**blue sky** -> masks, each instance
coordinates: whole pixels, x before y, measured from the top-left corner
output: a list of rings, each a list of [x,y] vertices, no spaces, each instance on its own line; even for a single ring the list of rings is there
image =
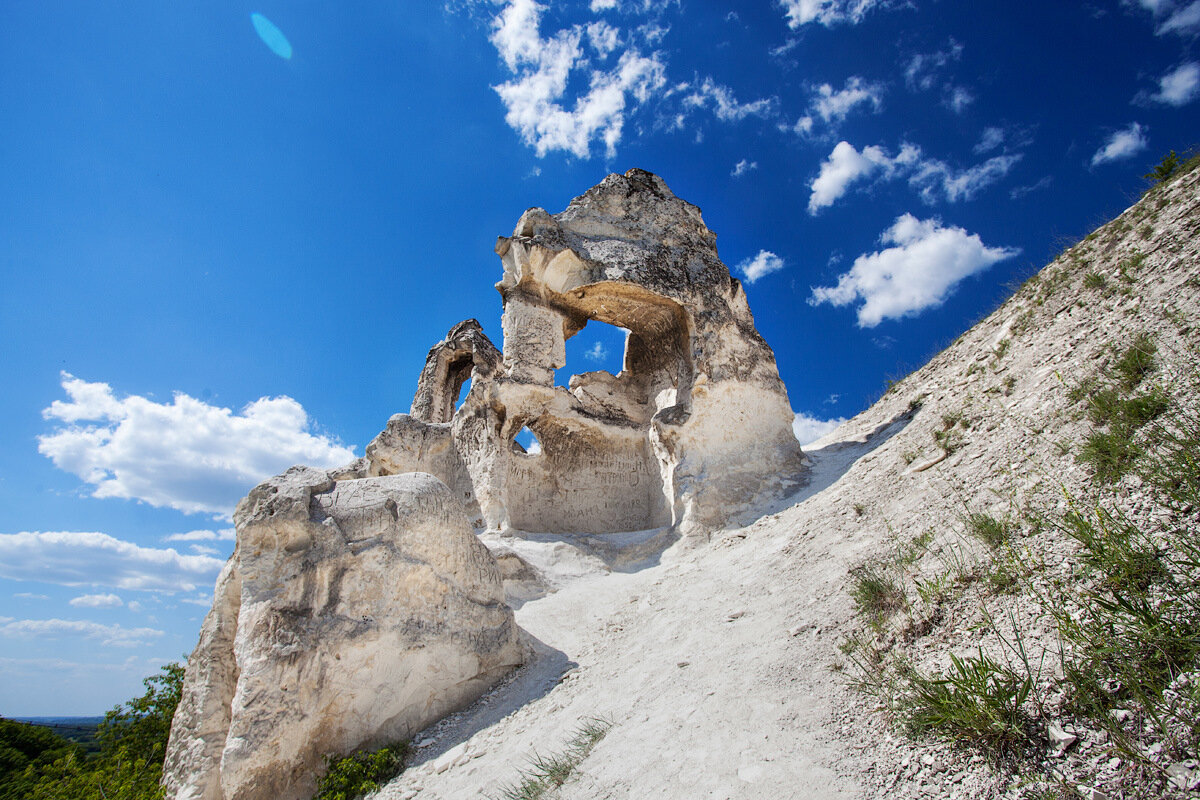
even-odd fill
[[[1145,173],[1168,151],[1198,144],[1200,0],[1015,4],[998,0],[785,0],[738,4],[671,0],[376,2],[63,2],[0,6],[0,324],[7,378],[0,415],[0,715],[95,714],[139,692],[141,678],[193,648],[217,570],[232,548],[229,513],[253,483],[296,462],[333,466],[360,454],[392,413],[408,409],[425,353],[456,321],[475,316],[499,344],[499,263],[491,248],[530,205],[556,212],[609,172],[648,168],[702,210],[725,262],[744,279],[758,326],[775,349],[802,435],[857,412],[994,307],[1013,284],[1138,197]],[[569,342],[567,373],[620,367],[621,333],[594,323]]]

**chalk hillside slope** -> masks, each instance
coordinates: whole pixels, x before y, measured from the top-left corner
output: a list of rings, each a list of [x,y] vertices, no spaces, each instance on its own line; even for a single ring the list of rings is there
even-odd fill
[[[471,707],[419,735],[411,768],[379,793],[380,799],[497,797],[519,781],[535,757],[560,752],[588,719],[604,719],[613,725],[558,791],[562,798],[806,798],[1021,796],[1017,781],[976,754],[925,741],[911,741],[891,726],[880,708],[848,687],[849,664],[840,646],[859,627],[849,590],[852,569],[933,531],[925,563],[984,557],[961,532],[967,512],[1013,518],[1015,509],[1064,507],[1065,497],[1086,494],[1090,468],[1075,459],[1089,423],[1069,394],[1072,387],[1093,374],[1140,333],[1152,335],[1163,360],[1194,358],[1200,322],[1200,169],[1160,187],[1052,262],[986,319],[807,452],[814,464],[809,485],[744,528],[713,531],[706,545],[678,545],[639,570],[617,571],[568,536],[508,536],[506,541],[561,588],[516,610],[518,623],[536,639],[538,658]],[[947,653],[993,646],[979,625],[984,613],[1010,616],[1032,647],[1049,646],[1050,623],[1009,597],[978,591],[947,605],[938,623],[902,644],[917,662],[945,666]],[[1048,570],[1069,571],[1072,550],[1052,531],[1021,530],[1022,546],[1047,555]],[[1136,486],[1124,494],[1137,506]]]

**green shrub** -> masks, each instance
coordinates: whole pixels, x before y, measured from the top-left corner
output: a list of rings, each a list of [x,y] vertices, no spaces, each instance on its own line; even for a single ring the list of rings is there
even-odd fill
[[[1097,431],[1088,435],[1076,456],[1077,462],[1091,465],[1094,481],[1103,484],[1114,484],[1130,471],[1143,451],[1141,447],[1134,442],[1123,432],[1111,432]]]
[[[360,751],[341,758],[330,756],[326,758],[327,773],[318,780],[318,793],[313,800],[356,800],[377,789],[401,773],[404,769],[409,747],[407,742],[398,742],[373,752]]]
[[[1027,675],[1021,676],[980,652],[976,656],[961,658],[951,653],[951,669],[939,677],[927,676],[905,666],[901,671],[901,693],[895,709],[902,724],[913,735],[929,734],[980,747],[997,754],[1008,754],[1022,750],[1031,743],[1032,719],[1024,707],[1033,689],[1033,679]]]
[[[1118,380],[1119,386],[1126,391],[1132,391],[1154,368],[1157,349],[1152,339],[1146,333],[1140,333],[1134,340],[1130,347],[1126,349],[1111,368],[1111,375]]]
[[[968,532],[992,549],[997,549],[1006,544],[1010,537],[1011,525],[1006,521],[999,520],[985,513],[970,513],[967,518]]]
[[[1098,273],[1089,271],[1085,274],[1084,281],[1084,287],[1091,289],[1104,290],[1107,286],[1107,282],[1104,276]]]
[[[877,618],[885,616],[904,607],[905,599],[904,593],[897,580],[881,564],[869,563],[858,566],[851,571],[851,596],[854,601],[857,612]]]

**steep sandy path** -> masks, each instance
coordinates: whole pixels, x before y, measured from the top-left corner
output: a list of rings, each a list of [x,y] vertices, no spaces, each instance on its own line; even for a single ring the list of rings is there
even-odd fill
[[[813,537],[798,545],[795,520],[817,512],[823,494],[854,462],[903,423],[866,443],[850,442],[814,454],[813,479],[802,503],[744,529],[725,532],[710,546],[667,555],[663,564],[631,574],[616,573],[580,579],[548,597],[526,604],[517,612],[520,625],[541,642],[542,656],[511,684],[490,695],[484,703],[436,727],[431,742],[421,749],[417,766],[380,794],[380,798],[498,796],[501,785],[514,783],[532,755],[561,749],[581,722],[596,716],[613,722],[613,728],[577,770],[561,797],[652,798],[860,797],[863,790],[840,764],[844,749],[827,735],[833,700],[843,689],[828,665],[836,659],[836,641],[828,630],[850,614],[842,586],[856,549],[850,543]],[[518,707],[502,718],[492,710]],[[849,556],[830,558],[834,549]]]

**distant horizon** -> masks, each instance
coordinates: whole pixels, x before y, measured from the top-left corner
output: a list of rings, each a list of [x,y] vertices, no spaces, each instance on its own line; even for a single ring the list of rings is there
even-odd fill
[[[608,174],[637,166],[659,174],[677,196],[700,207],[726,265],[742,281],[758,329],[774,351],[801,437],[816,437],[868,407],[894,379],[923,364],[1009,295],[1009,287],[1130,204],[1165,153],[1200,147],[1200,25],[1191,2],[1116,0],[1016,8],[1000,1],[774,0],[720,6],[669,0],[470,0],[357,8],[223,2],[194,7],[135,0],[113,8],[77,1],[0,7],[0,165],[9,189],[0,200],[0,325],[12,379],[0,402],[0,671],[0,714],[25,717],[115,706],[142,693],[142,680],[194,648],[216,576],[234,546],[232,508],[256,483],[295,463],[332,467],[360,455],[393,413],[408,411],[427,350],[461,319],[477,318],[493,342],[502,343],[495,243],[533,205],[556,213]],[[561,375],[621,368],[622,331],[593,322],[568,342]]]

